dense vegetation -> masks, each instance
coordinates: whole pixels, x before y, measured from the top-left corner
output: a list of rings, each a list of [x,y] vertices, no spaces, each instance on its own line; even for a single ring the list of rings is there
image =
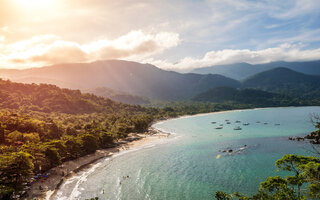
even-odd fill
[[[217,191],[215,196],[217,200],[230,200],[234,199],[245,200],[262,200],[266,199],[293,200],[316,199],[320,199],[320,153],[318,146],[314,148],[316,156],[303,156],[288,154],[283,156],[281,159],[277,160],[275,164],[278,170],[283,170],[291,173],[291,175],[284,177],[278,176],[270,177],[265,181],[260,184],[260,187],[255,195],[249,196],[244,195],[237,192],[233,194],[228,194],[222,191]],[[317,129],[314,133],[320,137],[320,122],[318,117],[315,125]]]
[[[294,97],[282,94],[275,93],[254,89],[241,89],[243,90],[227,87],[218,87],[209,90],[200,94],[192,99],[196,101],[213,102],[221,102],[225,103],[226,102],[242,104],[248,105],[249,104],[256,106],[262,107],[273,106],[293,106],[316,105],[320,105],[320,99],[310,99],[306,98]]]
[[[304,74],[285,68],[277,68],[257,74],[247,79],[242,82],[242,88],[253,88],[271,92],[274,92],[291,96],[295,97],[299,97],[312,99],[320,97],[320,91],[319,87],[320,83],[320,76],[308,75]]]
[[[89,113],[107,111],[116,107],[120,107],[120,104],[114,102],[108,99],[98,97],[94,95],[90,94],[83,94],[78,90],[62,89],[54,85],[42,84],[38,85],[34,84],[26,84],[16,83],[9,81],[5,81],[0,78],[0,108],[23,109],[21,110],[32,111],[50,112],[73,113],[71,114]]]

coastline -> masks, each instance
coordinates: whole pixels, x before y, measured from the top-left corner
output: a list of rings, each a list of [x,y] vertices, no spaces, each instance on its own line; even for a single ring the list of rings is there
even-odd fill
[[[46,199],[50,199],[51,195],[53,195],[66,180],[70,178],[78,172],[84,169],[88,168],[95,163],[104,158],[111,157],[118,153],[123,152],[134,149],[143,147],[151,144],[160,142],[163,139],[167,139],[171,133],[166,133],[151,127],[148,132],[140,134],[134,133],[129,134],[129,137],[126,138],[119,141],[119,146],[110,148],[97,150],[95,153],[84,156],[71,161],[67,161],[58,166],[53,168],[46,172],[51,175],[45,180],[44,179],[38,180],[31,184],[30,188],[27,192],[27,195],[21,199],[30,199],[35,200]]]
[[[169,118],[164,119],[162,120],[158,120],[154,122],[151,126],[152,128],[154,124],[160,123],[167,120],[174,120],[184,118],[200,116],[204,116],[212,114],[225,113],[237,111],[241,111],[256,110],[272,109],[275,108],[291,108],[308,107],[320,107],[320,106],[283,106],[279,107],[262,107],[252,108],[238,109],[230,110],[218,111],[205,113],[191,114],[185,115]]]
[[[158,129],[154,127],[155,124],[160,123],[167,120],[173,120],[183,118],[208,115],[212,114],[232,112],[236,111],[257,110],[277,108],[290,108],[288,107],[267,107],[263,108],[258,108],[240,109],[220,111],[214,112],[204,113],[200,113],[192,115],[184,115],[170,118],[166,118],[155,120],[151,125],[148,131],[142,134],[132,133],[127,138],[123,139],[118,142],[119,146],[116,147],[98,150],[94,153],[69,161],[65,162],[61,165],[51,169],[46,173],[50,173],[50,177],[43,182],[39,180],[31,184],[31,188],[27,192],[28,196],[21,199],[50,199],[50,196],[54,194],[65,181],[70,178],[78,172],[82,170],[90,167],[96,163],[100,160],[104,158],[111,157],[118,153],[136,149],[141,147],[148,146],[153,143],[157,144],[162,139],[168,138],[171,134]],[[41,184],[42,190],[39,189]],[[295,106],[289,106],[292,107],[297,107]],[[308,106],[302,106],[305,107],[310,107]]]

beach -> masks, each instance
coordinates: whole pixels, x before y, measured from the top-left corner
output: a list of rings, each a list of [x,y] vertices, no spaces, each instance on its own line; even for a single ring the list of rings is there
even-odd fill
[[[127,138],[120,140],[116,143],[120,144],[116,147],[105,149],[98,150],[94,153],[78,158],[74,160],[68,161],[56,167],[49,170],[44,174],[49,174],[48,178],[44,179],[40,179],[36,181],[31,184],[31,188],[27,191],[27,195],[21,199],[50,199],[50,196],[59,189],[59,187],[62,183],[75,174],[80,171],[90,167],[90,166],[98,161],[103,158],[110,157],[115,154],[125,151],[138,148],[158,142],[159,140],[167,138],[170,134],[166,133],[150,128],[148,132],[141,134],[133,133],[129,134]]]

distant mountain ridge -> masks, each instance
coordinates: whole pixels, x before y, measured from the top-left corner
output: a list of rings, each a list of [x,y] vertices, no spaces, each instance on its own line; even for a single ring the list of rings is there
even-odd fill
[[[21,70],[12,70],[0,69],[0,77],[8,78],[13,81],[27,83],[45,83],[54,84],[60,87],[75,89],[79,89],[83,91],[110,98],[116,101],[132,104],[143,104],[145,100],[148,101],[145,97],[151,100],[189,100],[201,93],[220,87],[237,88],[243,89],[248,88],[293,96],[302,96],[308,98],[316,98],[320,97],[320,76],[309,75],[294,71],[290,69],[282,67],[275,68],[255,74],[241,81],[242,82],[217,74],[200,74],[188,73],[184,74],[171,71],[166,71],[149,64],[143,64],[134,62],[115,60],[99,61],[91,63],[83,63],[61,64],[47,67]],[[249,66],[244,63],[243,66]]]
[[[246,63],[239,63],[222,65],[218,65],[195,69],[191,71],[191,73],[206,74],[219,74],[238,80],[242,80],[260,72],[267,71],[279,67],[283,67],[299,72],[310,75],[320,75],[320,60],[316,61],[294,62],[279,61],[263,64],[256,64],[254,65]]]
[[[242,83],[242,88],[253,88],[262,90],[266,91],[280,93],[295,96],[300,96],[302,95],[306,97],[320,97],[320,76],[310,75],[303,74],[284,67],[275,68],[264,72],[259,73],[250,77],[246,79]]]
[[[198,93],[215,87],[226,86],[235,88],[240,87],[240,82],[220,75],[203,75],[190,73],[184,74],[171,71],[166,71],[149,64],[142,64],[134,62],[115,60],[109,60],[107,61],[98,61],[91,63],[83,63],[61,64],[47,67],[22,70],[8,70],[0,69],[0,76],[17,82],[32,83],[46,83],[55,84],[61,87],[76,89],[86,90],[99,87],[106,87],[118,91],[159,100],[176,100],[190,98]]]

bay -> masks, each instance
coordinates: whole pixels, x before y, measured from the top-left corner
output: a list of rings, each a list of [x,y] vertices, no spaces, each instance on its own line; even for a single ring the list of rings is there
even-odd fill
[[[304,136],[315,129],[310,120],[310,114],[315,113],[320,113],[320,107],[289,107],[285,108],[275,108],[244,110],[214,113],[183,117],[164,121],[154,124],[153,127],[172,134],[165,143],[151,144],[140,149],[136,149],[122,153],[110,158],[103,159],[90,168],[80,172],[66,181],[51,199],[84,199],[98,196],[101,199],[206,199],[214,199],[214,195],[217,190],[222,190],[228,192],[233,192],[237,191],[246,194],[252,194],[257,191],[260,182],[264,181],[267,177],[277,175],[287,175],[282,172],[277,172],[274,164],[276,160],[287,154],[311,155],[311,145],[306,141],[299,142],[287,140],[289,136]],[[240,126],[242,130],[234,130],[235,126]],[[222,129],[215,129],[222,123]],[[231,153],[222,151],[232,149]],[[242,125],[247,122],[250,125]]]

